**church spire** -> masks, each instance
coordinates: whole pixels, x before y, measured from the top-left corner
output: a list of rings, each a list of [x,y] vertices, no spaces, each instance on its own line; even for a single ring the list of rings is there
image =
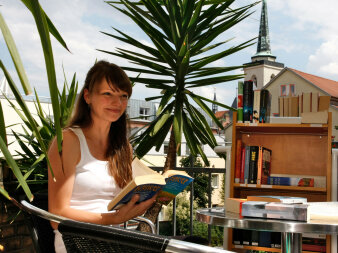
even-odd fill
[[[218,111],[218,105],[216,104],[212,104],[212,110],[214,114]],[[213,101],[217,102],[216,97],[216,88],[214,88],[214,97]]]
[[[267,6],[266,0],[262,0],[262,8],[260,21],[259,36],[258,35],[257,51],[256,53],[252,58],[253,61],[256,57],[262,59],[262,57],[267,58],[270,60],[274,60],[277,58],[271,54],[270,42],[269,33],[268,19]]]

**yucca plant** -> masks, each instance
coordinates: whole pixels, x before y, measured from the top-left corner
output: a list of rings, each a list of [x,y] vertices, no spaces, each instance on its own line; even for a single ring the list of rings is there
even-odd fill
[[[159,90],[159,96],[151,97],[145,100],[161,100],[155,119],[144,132],[133,139],[136,156],[143,157],[154,145],[158,151],[164,141],[167,134],[171,130],[169,148],[164,170],[175,167],[176,161],[176,154],[179,152],[183,133],[193,156],[200,155],[207,166],[209,161],[200,146],[206,144],[213,148],[218,144],[205,118],[197,108],[202,108],[218,127],[224,128],[206,103],[213,103],[231,110],[235,110],[228,106],[198,95],[193,92],[194,88],[232,81],[243,77],[243,75],[231,74],[231,71],[242,68],[243,66],[210,67],[210,64],[218,60],[233,54],[253,44],[252,39],[235,46],[229,46],[224,49],[219,49],[228,44],[229,40],[214,42],[217,37],[236,25],[251,14],[250,10],[256,3],[236,8],[231,7],[235,0],[146,0],[137,1],[121,0],[119,1],[107,1],[110,5],[130,18],[148,37],[153,42],[151,46],[140,42],[132,35],[115,28],[116,34],[104,33],[130,46],[136,47],[138,50],[132,50],[117,48],[113,51],[100,50],[104,52],[129,60],[134,65],[131,67],[124,66],[124,70],[142,74],[138,77],[131,77],[132,82],[144,84],[148,87]],[[160,205],[148,212],[147,216],[154,221],[160,209]]]
[[[62,135],[61,126],[60,105],[57,86],[55,70],[53,54],[50,38],[51,33],[64,48],[68,49],[66,44],[51,21],[41,7],[38,0],[21,0],[32,14],[35,20],[36,25],[40,38],[43,50],[49,87],[53,110],[54,121],[59,151],[61,152]],[[21,59],[10,31],[0,12],[0,28],[12,59],[18,76],[22,86],[26,94],[30,94],[31,90]],[[0,66],[6,78],[20,108],[32,128],[32,132],[41,147],[41,149],[46,157],[47,159],[47,148],[40,134],[39,128],[27,107],[19,91],[10,74],[0,58]],[[4,123],[0,125],[0,148],[5,159],[8,165],[12,170],[28,198],[28,199],[32,200],[33,196],[20,170],[18,165],[13,157],[10,153],[7,146],[5,125]],[[0,187],[0,191],[3,195],[11,200],[6,190]],[[0,110],[0,122],[3,117],[2,110]],[[48,158],[46,163],[49,163]]]

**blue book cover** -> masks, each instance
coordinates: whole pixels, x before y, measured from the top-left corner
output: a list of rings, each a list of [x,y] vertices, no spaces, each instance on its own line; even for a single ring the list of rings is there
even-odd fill
[[[147,200],[153,197],[158,192],[157,201],[163,204],[167,205],[178,194],[186,188],[193,180],[186,172],[182,171],[172,170],[168,170],[162,175],[154,171],[150,174],[146,175],[137,176],[109,203],[107,207],[108,211],[121,208],[121,206],[128,203],[131,199],[134,194],[139,194],[140,198],[138,202],[142,202]]]

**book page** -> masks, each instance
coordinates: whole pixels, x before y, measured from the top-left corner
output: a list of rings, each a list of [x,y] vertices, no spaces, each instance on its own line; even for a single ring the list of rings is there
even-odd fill
[[[159,174],[159,173],[153,170],[147,166],[141,161],[136,157],[135,157],[132,163],[132,167],[133,177],[134,178],[138,176],[141,176],[151,174]]]

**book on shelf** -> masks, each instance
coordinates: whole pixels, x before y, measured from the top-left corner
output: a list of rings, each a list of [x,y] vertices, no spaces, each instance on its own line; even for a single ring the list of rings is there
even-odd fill
[[[314,92],[312,93],[311,108],[311,112],[318,112],[318,106],[319,98],[319,94],[318,92]]]
[[[271,232],[265,231],[260,231],[259,233],[259,237],[258,246],[261,247],[271,247]]]
[[[302,249],[307,251],[320,252],[326,252],[326,241],[324,237],[324,239],[316,238],[306,238],[302,237]]]
[[[307,198],[302,197],[284,196],[268,196],[261,195],[263,196],[247,196],[247,201],[259,201],[268,202],[272,202],[289,203],[287,204],[295,203],[299,203],[303,204],[307,203]]]
[[[272,151],[269,149],[262,146],[259,146],[258,163],[257,182],[257,184],[268,184],[268,177],[270,176],[271,168],[271,159]]]
[[[310,187],[314,187],[314,178],[310,178],[294,177],[287,177],[273,176],[269,176],[268,178],[268,182],[266,182],[270,185],[276,185],[291,186]]]
[[[302,95],[302,113],[311,112],[311,102],[312,98],[311,97],[312,93],[310,92],[303,92]]]
[[[243,90],[243,119],[244,123],[252,122],[253,110],[253,83],[250,79],[249,81],[244,81]]]
[[[300,121],[302,121],[302,117],[280,117],[270,116],[270,123],[279,124],[299,124],[303,123]]]
[[[238,83],[238,87],[237,104],[237,122],[242,123],[243,121],[243,81],[239,81]]]
[[[169,170],[162,174],[162,175],[154,171],[140,161],[139,159],[135,158],[132,163],[133,173],[133,179],[122,189],[120,193],[115,196],[110,202],[107,207],[108,211],[121,208],[121,206],[129,202],[134,194],[139,194],[140,198],[138,202],[142,202],[151,198],[158,192],[157,201],[163,204],[167,205],[176,195],[184,190],[193,180],[187,173],[183,171],[173,170]]]
[[[239,139],[238,138],[236,145],[236,150],[235,157],[236,155],[235,166],[235,183],[240,183],[241,173],[241,165],[242,145],[242,141]]]
[[[242,206],[243,203],[247,201],[246,199],[238,198],[227,198],[225,202],[225,208],[226,212],[237,213],[237,214],[241,214]]]
[[[258,159],[258,146],[250,146],[250,151],[249,168],[249,178],[248,183],[251,184],[256,184],[257,182],[257,177]]]
[[[338,202],[308,202],[308,211],[310,218],[310,220],[325,221],[338,222]]]
[[[265,90],[261,90],[260,97],[259,122],[262,123],[269,123],[270,121],[271,100],[271,95],[269,91],[264,89]]]
[[[241,164],[240,179],[240,183],[244,183],[245,181],[244,177],[245,179],[245,151],[246,149],[244,145],[242,145],[241,148]]]
[[[271,248],[281,248],[281,233],[279,232],[271,232]]]
[[[253,93],[254,98],[253,99],[253,113],[252,122],[255,123],[259,123],[260,115],[260,104],[261,90],[254,90]]]
[[[319,96],[318,107],[318,111],[327,111],[329,110],[331,97],[329,96]]]
[[[244,182],[245,184],[249,183],[249,171],[250,155],[250,146],[246,145],[245,148],[245,153],[244,170]]]

